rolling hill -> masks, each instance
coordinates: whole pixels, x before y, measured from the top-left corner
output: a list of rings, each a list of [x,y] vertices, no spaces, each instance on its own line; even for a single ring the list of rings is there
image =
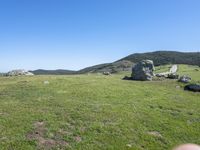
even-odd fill
[[[60,75],[75,74],[76,72],[77,71],[67,70],[60,69],[56,70],[49,70],[37,69],[39,70],[29,71],[36,75]]]
[[[200,66],[200,52],[185,52],[167,51],[155,51],[157,52],[140,53],[136,53],[123,58],[118,61],[125,60],[133,62],[137,62],[145,59],[149,59],[154,61],[154,65],[156,66],[170,64],[182,64],[195,65]]]
[[[123,58],[115,62],[106,64],[102,64],[94,66],[88,67],[77,72],[79,73],[98,72],[106,71],[113,72],[113,73],[116,72],[126,70],[130,70],[133,65],[133,64],[145,59],[149,59],[154,61],[154,65],[157,66],[169,64],[182,64],[195,65],[200,66],[200,53],[198,52],[190,52],[188,53],[184,52],[166,51],[155,51],[157,52],[140,53],[136,53]]]
[[[82,69],[78,71],[66,70],[46,70],[38,69],[40,70],[30,71],[36,75],[47,75],[45,74],[54,75],[58,75],[77,74],[92,73],[96,73],[109,72],[114,73],[122,71],[130,71],[135,62],[136,63],[140,61],[145,59],[149,59],[154,61],[154,65],[157,66],[169,64],[182,64],[195,65],[200,66],[200,52],[186,52],[166,51],[154,51],[156,52],[140,53],[135,53],[116,61],[112,63],[106,63],[93,66]]]

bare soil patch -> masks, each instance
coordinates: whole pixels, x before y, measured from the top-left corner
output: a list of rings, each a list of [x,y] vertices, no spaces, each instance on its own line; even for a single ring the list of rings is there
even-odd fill
[[[27,134],[27,139],[29,140],[33,140],[37,141],[37,144],[38,148],[47,150],[52,149],[57,147],[62,148],[69,146],[69,145],[66,141],[62,140],[58,139],[60,140],[50,139],[52,138],[46,138],[45,135],[47,131],[47,129],[45,127],[45,122],[41,121],[37,122],[35,122],[34,125],[34,131],[31,132]]]

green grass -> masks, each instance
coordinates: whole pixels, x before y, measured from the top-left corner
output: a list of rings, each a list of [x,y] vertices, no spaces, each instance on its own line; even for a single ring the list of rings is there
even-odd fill
[[[126,149],[139,150],[147,149],[151,150],[170,149],[177,144],[186,143],[193,143],[200,144],[200,94],[182,90],[184,85],[173,80],[145,82],[120,80],[126,73],[116,74],[118,75],[104,76],[99,74],[66,76],[45,76],[23,77],[0,77],[0,150],[12,149],[17,150],[30,150],[47,148],[47,146],[40,147],[37,140],[31,140],[27,138],[28,134],[36,130],[34,124],[38,122],[43,122],[46,129],[42,138],[51,139],[58,142],[63,141],[67,142],[68,146],[53,147],[56,149],[70,149],[93,150],[99,149],[120,150]],[[179,65],[179,74],[187,74],[192,77],[194,82],[200,81],[200,71],[195,71],[196,67],[184,65]],[[44,81],[49,81],[49,84],[44,84]],[[178,84],[181,88],[176,88]]]
[[[164,66],[159,66],[155,67],[156,71],[155,69],[155,73],[159,73],[168,72],[170,69],[172,65],[162,65]]]

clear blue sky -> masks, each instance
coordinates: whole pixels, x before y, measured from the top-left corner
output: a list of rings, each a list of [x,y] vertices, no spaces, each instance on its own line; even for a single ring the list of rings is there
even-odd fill
[[[96,64],[114,61],[131,53],[159,50],[197,51],[200,49],[200,0],[0,0],[0,71],[6,71],[19,68],[30,69],[36,69],[40,68],[49,69],[77,69]]]

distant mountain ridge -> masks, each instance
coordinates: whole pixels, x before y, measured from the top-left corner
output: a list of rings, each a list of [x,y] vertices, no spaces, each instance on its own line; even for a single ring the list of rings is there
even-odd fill
[[[121,71],[126,71],[131,70],[132,66],[136,63],[142,60],[147,59],[153,60],[155,66],[170,64],[182,64],[195,65],[200,66],[200,52],[187,52],[167,51],[154,51],[156,52],[139,53],[135,53],[116,61],[112,63],[109,63],[101,64],[85,68],[78,71],[66,70],[60,70],[62,69],[56,70],[43,70],[41,69],[33,71],[29,71],[37,75],[47,75],[45,74],[54,75],[58,75],[77,74],[89,73],[108,72],[106,71],[113,73]]]
[[[61,69],[55,70],[51,70],[37,69],[39,70],[29,71],[29,72],[33,73],[35,75],[60,75],[75,74],[76,72],[77,71],[67,70]]]

